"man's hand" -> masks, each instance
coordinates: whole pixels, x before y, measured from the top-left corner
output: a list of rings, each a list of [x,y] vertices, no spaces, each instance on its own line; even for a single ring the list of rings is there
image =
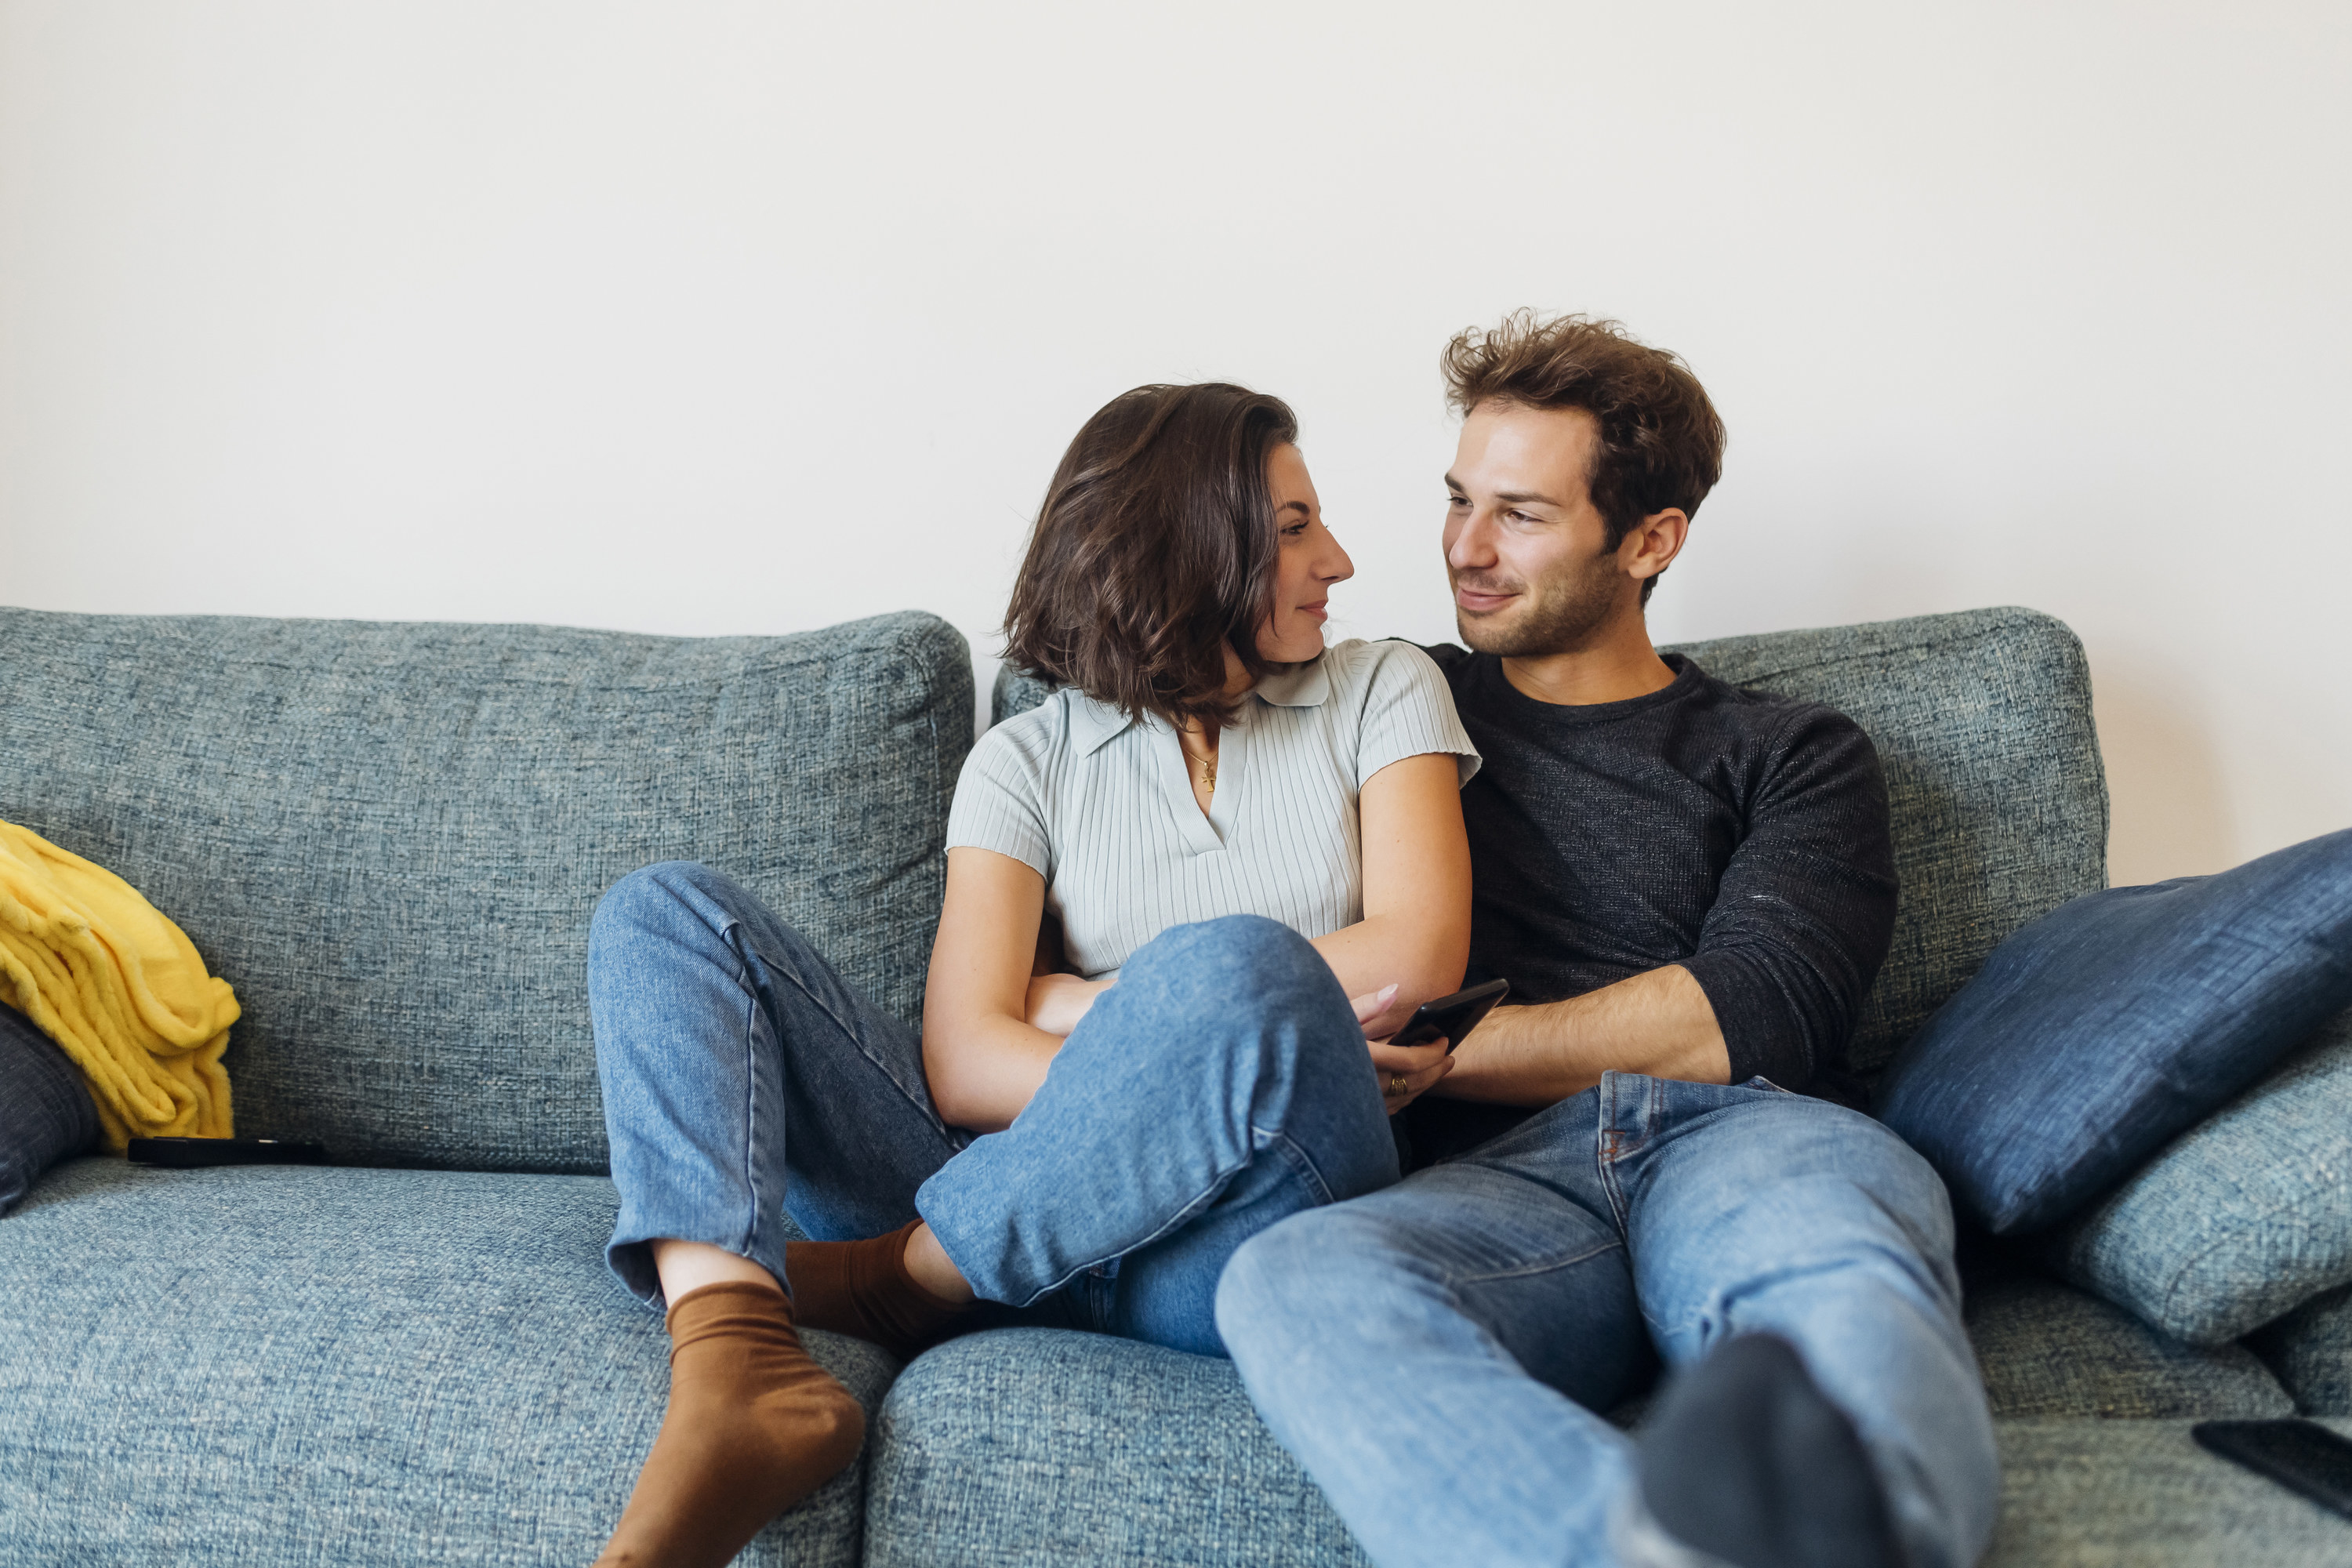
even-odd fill
[[[1398,1047],[1385,1043],[1404,1018],[1392,1016],[1399,987],[1391,984],[1380,991],[1349,999],[1357,1019],[1365,1029],[1371,1062],[1380,1078],[1385,1108],[1391,1117],[1451,1072],[1454,1064],[1444,1038],[1422,1047]]]
[[[1033,1027],[1053,1036],[1066,1037],[1088,1011],[1094,1000],[1115,981],[1089,981],[1069,973],[1049,973],[1032,976],[1027,987],[1024,1021]]]

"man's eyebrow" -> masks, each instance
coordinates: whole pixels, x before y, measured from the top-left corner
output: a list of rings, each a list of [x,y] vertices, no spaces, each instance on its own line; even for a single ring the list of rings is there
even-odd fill
[[[1495,499],[1500,501],[1512,504],[1531,503],[1557,507],[1563,504],[1555,499],[1538,492],[1497,492]],[[1444,481],[1449,490],[1457,493],[1466,493],[1465,487],[1449,472]]]

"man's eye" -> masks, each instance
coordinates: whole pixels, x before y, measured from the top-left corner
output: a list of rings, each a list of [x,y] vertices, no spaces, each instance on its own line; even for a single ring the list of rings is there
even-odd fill
[[[1455,508],[1461,508],[1465,507],[1469,504],[1466,498],[1457,494],[1449,496],[1448,500],[1449,507]]]

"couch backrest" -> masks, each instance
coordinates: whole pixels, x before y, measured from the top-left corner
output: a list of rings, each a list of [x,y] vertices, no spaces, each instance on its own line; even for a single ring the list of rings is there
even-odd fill
[[[2079,641],[2061,621],[2032,610],[2003,607],[1864,625],[1717,639],[1681,647],[1710,673],[1739,686],[1824,702],[1853,717],[1874,739],[1888,782],[1900,899],[1891,952],[1869,995],[1850,1051],[1856,1069],[1873,1076],[1903,1040],[1975,973],[1993,946],[2024,924],[2073,898],[2105,886],[2108,801],[2093,724],[2088,671]],[[1010,669],[1000,675],[992,700],[998,719],[1034,705],[1046,689]]]
[[[700,858],[729,871],[809,932],[856,984],[900,1017],[915,1019],[942,889],[944,814],[972,731],[967,645],[937,617],[905,612],[797,636],[687,639],[535,626],[85,616],[0,609],[0,814],[117,872],[178,922],[243,1003],[227,1060],[240,1134],[319,1137],[339,1160],[542,1171],[602,1170],[606,1151],[583,976],[588,916],[605,888],[634,867],[664,858]]]

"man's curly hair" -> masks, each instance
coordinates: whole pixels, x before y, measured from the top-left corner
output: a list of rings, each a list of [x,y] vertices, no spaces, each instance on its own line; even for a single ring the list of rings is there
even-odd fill
[[[1522,309],[1491,330],[1465,329],[1452,339],[1441,357],[1451,405],[1463,415],[1487,402],[1585,410],[1598,423],[1598,439],[1586,486],[1607,527],[1607,548],[1613,550],[1641,519],[1674,507],[1692,516],[1720,477],[1726,437],[1724,425],[1699,382],[1678,355],[1641,343],[1615,321],[1572,314],[1547,319]],[[1654,576],[1642,585],[1644,605],[1657,581]]]

